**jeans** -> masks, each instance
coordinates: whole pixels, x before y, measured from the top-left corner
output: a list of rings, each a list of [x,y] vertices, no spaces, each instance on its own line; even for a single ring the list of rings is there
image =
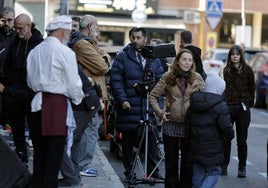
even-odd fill
[[[96,145],[97,143],[98,136],[98,132],[99,126],[103,118],[102,115],[97,113],[92,119],[92,122],[90,123],[89,124],[85,130],[80,142],[79,145],[80,150],[79,155],[80,156],[79,163],[80,171],[86,170],[91,163],[92,163]]]
[[[250,124],[250,117],[251,115],[249,107],[246,111],[244,111],[241,104],[237,104],[233,105],[228,105],[231,117],[231,120],[234,125],[235,122],[236,131],[237,145],[238,153],[239,167],[244,167],[246,166],[247,154],[247,142],[248,132],[248,128]],[[227,141],[229,142],[224,142],[224,150],[225,160],[223,164],[223,167],[227,167],[230,161],[231,145],[231,141]]]
[[[92,115],[87,111],[74,111],[74,115],[76,123],[76,128],[73,133],[73,144],[71,148],[71,154],[70,158],[67,154],[67,149],[65,145],[64,152],[61,167],[61,173],[66,182],[67,182],[73,185],[81,183],[80,182],[80,178],[79,171],[80,173],[79,162],[79,154],[80,150],[79,145],[81,138],[85,130],[89,125],[89,122],[91,122]]]
[[[216,184],[220,178],[221,167],[216,165],[214,166],[207,166],[195,163],[193,166],[193,180],[192,178],[193,186],[195,188],[214,188]]]

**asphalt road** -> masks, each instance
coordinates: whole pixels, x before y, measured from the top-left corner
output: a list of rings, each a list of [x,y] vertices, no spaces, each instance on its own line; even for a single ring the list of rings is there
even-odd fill
[[[251,124],[249,129],[248,142],[248,150],[247,173],[247,178],[237,178],[237,167],[238,163],[237,158],[236,137],[232,142],[231,162],[228,168],[228,176],[222,176],[218,183],[217,182],[216,188],[227,188],[231,187],[242,188],[268,188],[268,184],[266,172],[267,149],[266,145],[268,136],[268,111],[261,109],[252,109],[251,112],[252,112],[251,117],[252,117]],[[111,165],[119,176],[125,187],[128,187],[128,183],[124,182],[124,170],[122,162],[120,158],[114,153],[110,152],[110,141],[99,141],[99,145],[109,161]],[[134,169],[137,170],[137,178],[142,178],[142,174],[140,170],[139,165]],[[159,166],[160,171],[164,176],[164,161],[162,161]],[[164,183],[157,183],[152,187],[159,188],[164,188]],[[139,184],[135,187],[150,187],[150,184]]]

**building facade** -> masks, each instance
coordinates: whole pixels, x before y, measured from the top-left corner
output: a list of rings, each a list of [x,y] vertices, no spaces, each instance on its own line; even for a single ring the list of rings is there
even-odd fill
[[[20,11],[27,11],[32,14],[34,21],[42,31],[49,20],[59,14],[59,10],[63,7],[64,3],[67,3],[67,11],[70,16],[81,16],[85,14],[93,14],[98,18],[103,42],[112,45],[124,45],[128,43],[128,31],[133,27],[145,27],[149,33],[148,38],[160,38],[167,43],[173,42],[178,49],[180,39],[179,38],[180,30],[187,29],[192,31],[194,40],[193,43],[198,46],[204,51],[209,48],[227,48],[236,43],[243,44],[249,47],[268,47],[268,10],[264,4],[263,0],[238,0],[234,2],[233,0],[222,0],[222,16],[215,28],[211,27],[206,16],[206,11],[207,1],[205,0],[108,0],[19,0],[7,1],[5,0],[5,4],[15,4],[15,10],[20,9]]]

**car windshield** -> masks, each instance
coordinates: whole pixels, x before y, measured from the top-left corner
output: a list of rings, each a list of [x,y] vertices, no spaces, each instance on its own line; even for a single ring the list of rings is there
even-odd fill
[[[228,54],[226,53],[219,53],[215,54],[215,59],[217,60],[226,61],[227,57]]]

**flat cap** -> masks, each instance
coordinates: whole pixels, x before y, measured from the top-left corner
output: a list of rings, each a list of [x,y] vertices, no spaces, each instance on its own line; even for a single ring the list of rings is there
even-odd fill
[[[71,30],[72,28],[72,20],[69,16],[63,15],[56,17],[50,21],[46,27],[46,32],[48,32],[62,28],[63,29],[67,29]]]

